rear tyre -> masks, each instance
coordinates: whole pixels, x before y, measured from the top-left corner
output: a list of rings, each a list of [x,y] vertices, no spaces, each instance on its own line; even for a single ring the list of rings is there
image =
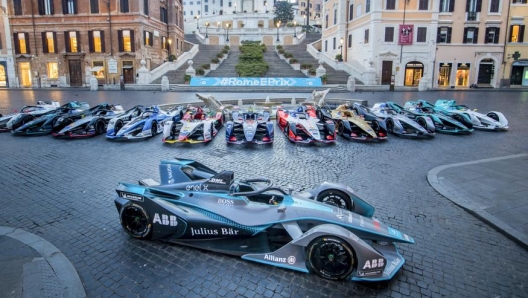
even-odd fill
[[[316,274],[323,278],[331,280],[342,280],[348,277],[352,272],[356,266],[355,253],[348,243],[339,238],[331,236],[325,236],[314,239],[307,247],[307,267]]]
[[[158,126],[156,121],[154,121],[152,122],[151,131],[151,135],[153,136],[157,135],[158,131]]]
[[[139,239],[147,239],[151,238],[152,234],[152,224],[144,208],[136,204],[132,203],[126,203],[122,208],[120,214],[120,218],[121,224],[127,234],[134,238]]]
[[[120,119],[118,119],[115,124],[114,127],[114,134],[115,136],[124,125],[123,121]]]
[[[103,134],[105,131],[105,125],[104,121],[100,120],[99,120],[95,123],[94,127],[95,125],[95,130],[96,134]]]
[[[427,129],[427,125],[425,119],[421,117],[419,117],[416,121],[417,123],[425,129]]]
[[[339,121],[337,124],[337,133],[342,136],[344,133],[344,125],[342,121]]]
[[[317,196],[316,201],[331,205],[339,208],[351,211],[353,211],[353,203],[348,196],[344,193],[340,191],[332,189],[328,190],[326,190],[322,192]]]
[[[386,123],[387,130],[389,133],[393,133],[394,131],[394,123],[392,119],[388,119]]]
[[[26,116],[22,119],[21,124],[22,122],[22,126],[23,125],[33,120],[34,118],[35,120],[35,117],[30,115]]]

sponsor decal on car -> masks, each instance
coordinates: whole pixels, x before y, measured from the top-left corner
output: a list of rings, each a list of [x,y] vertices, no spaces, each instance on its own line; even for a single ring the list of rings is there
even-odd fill
[[[211,178],[208,180],[210,183],[221,184],[226,184],[226,182],[222,179],[215,178]]]
[[[187,191],[208,191],[208,185],[206,184],[199,184],[197,185],[187,185],[186,188]]]
[[[361,276],[364,277],[369,276],[373,276],[381,274],[383,272],[380,270],[376,270],[374,271],[359,271],[357,272],[357,276]]]
[[[396,258],[391,262],[387,268],[385,268],[384,275],[389,276],[392,274],[392,273],[398,266],[402,261],[402,259],[398,258]]]
[[[234,205],[234,200],[228,199],[219,198],[217,202],[219,205],[232,206]]]
[[[190,227],[191,235],[192,236],[211,235],[211,236],[220,235],[237,235],[240,231],[236,229],[230,228],[211,229],[200,227],[201,228],[196,228]]]
[[[367,260],[364,265],[362,269],[368,269],[381,268],[385,266],[385,260],[382,258],[377,259]]]
[[[359,215],[360,219],[360,226],[363,227],[365,226],[365,224],[363,216]]]
[[[264,260],[273,261],[273,262],[282,263],[286,263],[292,265],[296,263],[296,259],[295,256],[283,257],[278,257],[271,254],[265,254],[264,256]]]
[[[178,225],[177,221],[177,217],[175,215],[171,215],[161,214],[156,213],[155,212],[153,222],[154,224],[158,224],[166,226],[176,226]]]
[[[131,200],[135,201],[142,202],[144,201],[143,197],[138,195],[122,192],[120,192],[119,195],[120,197]]]
[[[168,183],[170,184],[174,183],[174,178],[172,174],[172,169],[170,164],[167,164],[167,169],[168,179]]]
[[[388,227],[388,230],[390,234],[396,237],[401,238],[402,238],[402,233],[399,231],[390,227]]]

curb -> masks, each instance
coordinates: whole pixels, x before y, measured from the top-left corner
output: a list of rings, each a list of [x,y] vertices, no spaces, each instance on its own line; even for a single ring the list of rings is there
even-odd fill
[[[430,185],[439,193],[443,196],[494,228],[523,247],[528,250],[528,236],[520,232],[498,218],[490,214],[484,210],[483,206],[460,194],[452,189],[443,186],[438,178],[438,174],[442,171],[449,168],[475,164],[522,157],[527,157],[528,154],[518,154],[507,156],[474,161],[445,165],[436,167],[429,171],[427,175],[427,179]]]
[[[84,288],[76,270],[74,267],[64,254],[52,244],[38,236],[20,229],[2,226],[0,226],[0,235],[9,237],[19,241],[29,246],[39,253],[40,253],[42,257],[49,265],[58,279],[62,288],[62,297],[74,297],[85,298],[86,294]]]

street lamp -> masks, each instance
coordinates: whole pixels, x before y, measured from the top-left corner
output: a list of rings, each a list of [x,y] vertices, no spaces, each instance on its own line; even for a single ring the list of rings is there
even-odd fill
[[[168,54],[170,57],[171,53],[171,47],[172,41],[169,37],[168,42]]]
[[[236,15],[237,9],[236,8],[237,6],[235,2],[234,7],[234,12]]]
[[[201,16],[197,15],[195,17],[197,26],[196,29],[199,29],[199,17]]]
[[[228,32],[230,25],[230,23],[226,23],[226,42],[229,42],[229,37]]]
[[[298,37],[296,35],[296,27],[297,23],[294,19],[294,37]]]
[[[207,32],[209,25],[210,27],[210,23],[208,22],[207,22],[205,24],[206,29],[206,33],[205,38],[208,38],[208,30]]]
[[[339,61],[343,61],[343,57],[342,53],[343,55],[343,49],[342,51],[344,39],[342,38],[340,39],[340,43],[341,45],[339,46],[340,52],[340,57],[341,57]]]
[[[279,38],[279,29],[281,22],[280,20],[276,22],[277,32],[277,37],[276,41],[278,42],[280,41]]]

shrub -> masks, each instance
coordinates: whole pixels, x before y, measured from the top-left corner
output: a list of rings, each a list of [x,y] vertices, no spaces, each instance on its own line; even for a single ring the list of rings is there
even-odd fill
[[[218,58],[223,58],[224,56],[224,54],[223,53],[219,53],[215,56]]]
[[[283,49],[279,49],[278,52],[280,54],[285,54],[285,50]]]
[[[335,57],[335,60],[340,62],[343,61],[342,56],[341,54],[337,54]]]
[[[228,51],[230,50],[224,49],[220,52],[224,54],[226,54],[230,52]]]
[[[293,54],[288,52],[286,52],[285,54],[284,52],[284,57],[287,58],[293,58]]]
[[[197,68],[199,69],[196,69],[196,75],[203,75],[205,74],[205,70],[201,68]]]
[[[170,54],[168,58],[169,62],[171,62],[175,60],[176,60],[176,56],[174,54]]]
[[[277,44],[276,49],[279,50],[283,49],[283,46],[282,45],[278,45]]]
[[[228,50],[229,52],[230,48],[228,45],[227,45],[225,45],[223,49]]]
[[[302,63],[300,67],[300,68],[304,70],[309,69],[313,67],[312,64],[308,63]]]
[[[210,64],[202,64],[200,67],[205,70],[209,70],[210,68]]]
[[[235,68],[237,73],[240,77],[262,77],[267,71],[269,67],[262,57],[264,57],[263,52],[265,51],[266,47],[257,41],[241,41],[239,61]]]
[[[326,83],[328,81],[328,77],[326,73],[325,75],[321,76],[320,78],[323,83]]]
[[[217,64],[221,61],[217,58],[213,58],[211,61],[211,63],[216,64]]]
[[[315,75],[316,73],[316,69],[313,67],[311,67],[308,71],[309,74],[311,75]]]
[[[190,82],[191,78],[191,76],[187,74],[185,74],[183,78],[184,78],[184,82]]]
[[[298,60],[294,58],[291,58],[289,61],[290,64],[297,64],[298,62]]]

